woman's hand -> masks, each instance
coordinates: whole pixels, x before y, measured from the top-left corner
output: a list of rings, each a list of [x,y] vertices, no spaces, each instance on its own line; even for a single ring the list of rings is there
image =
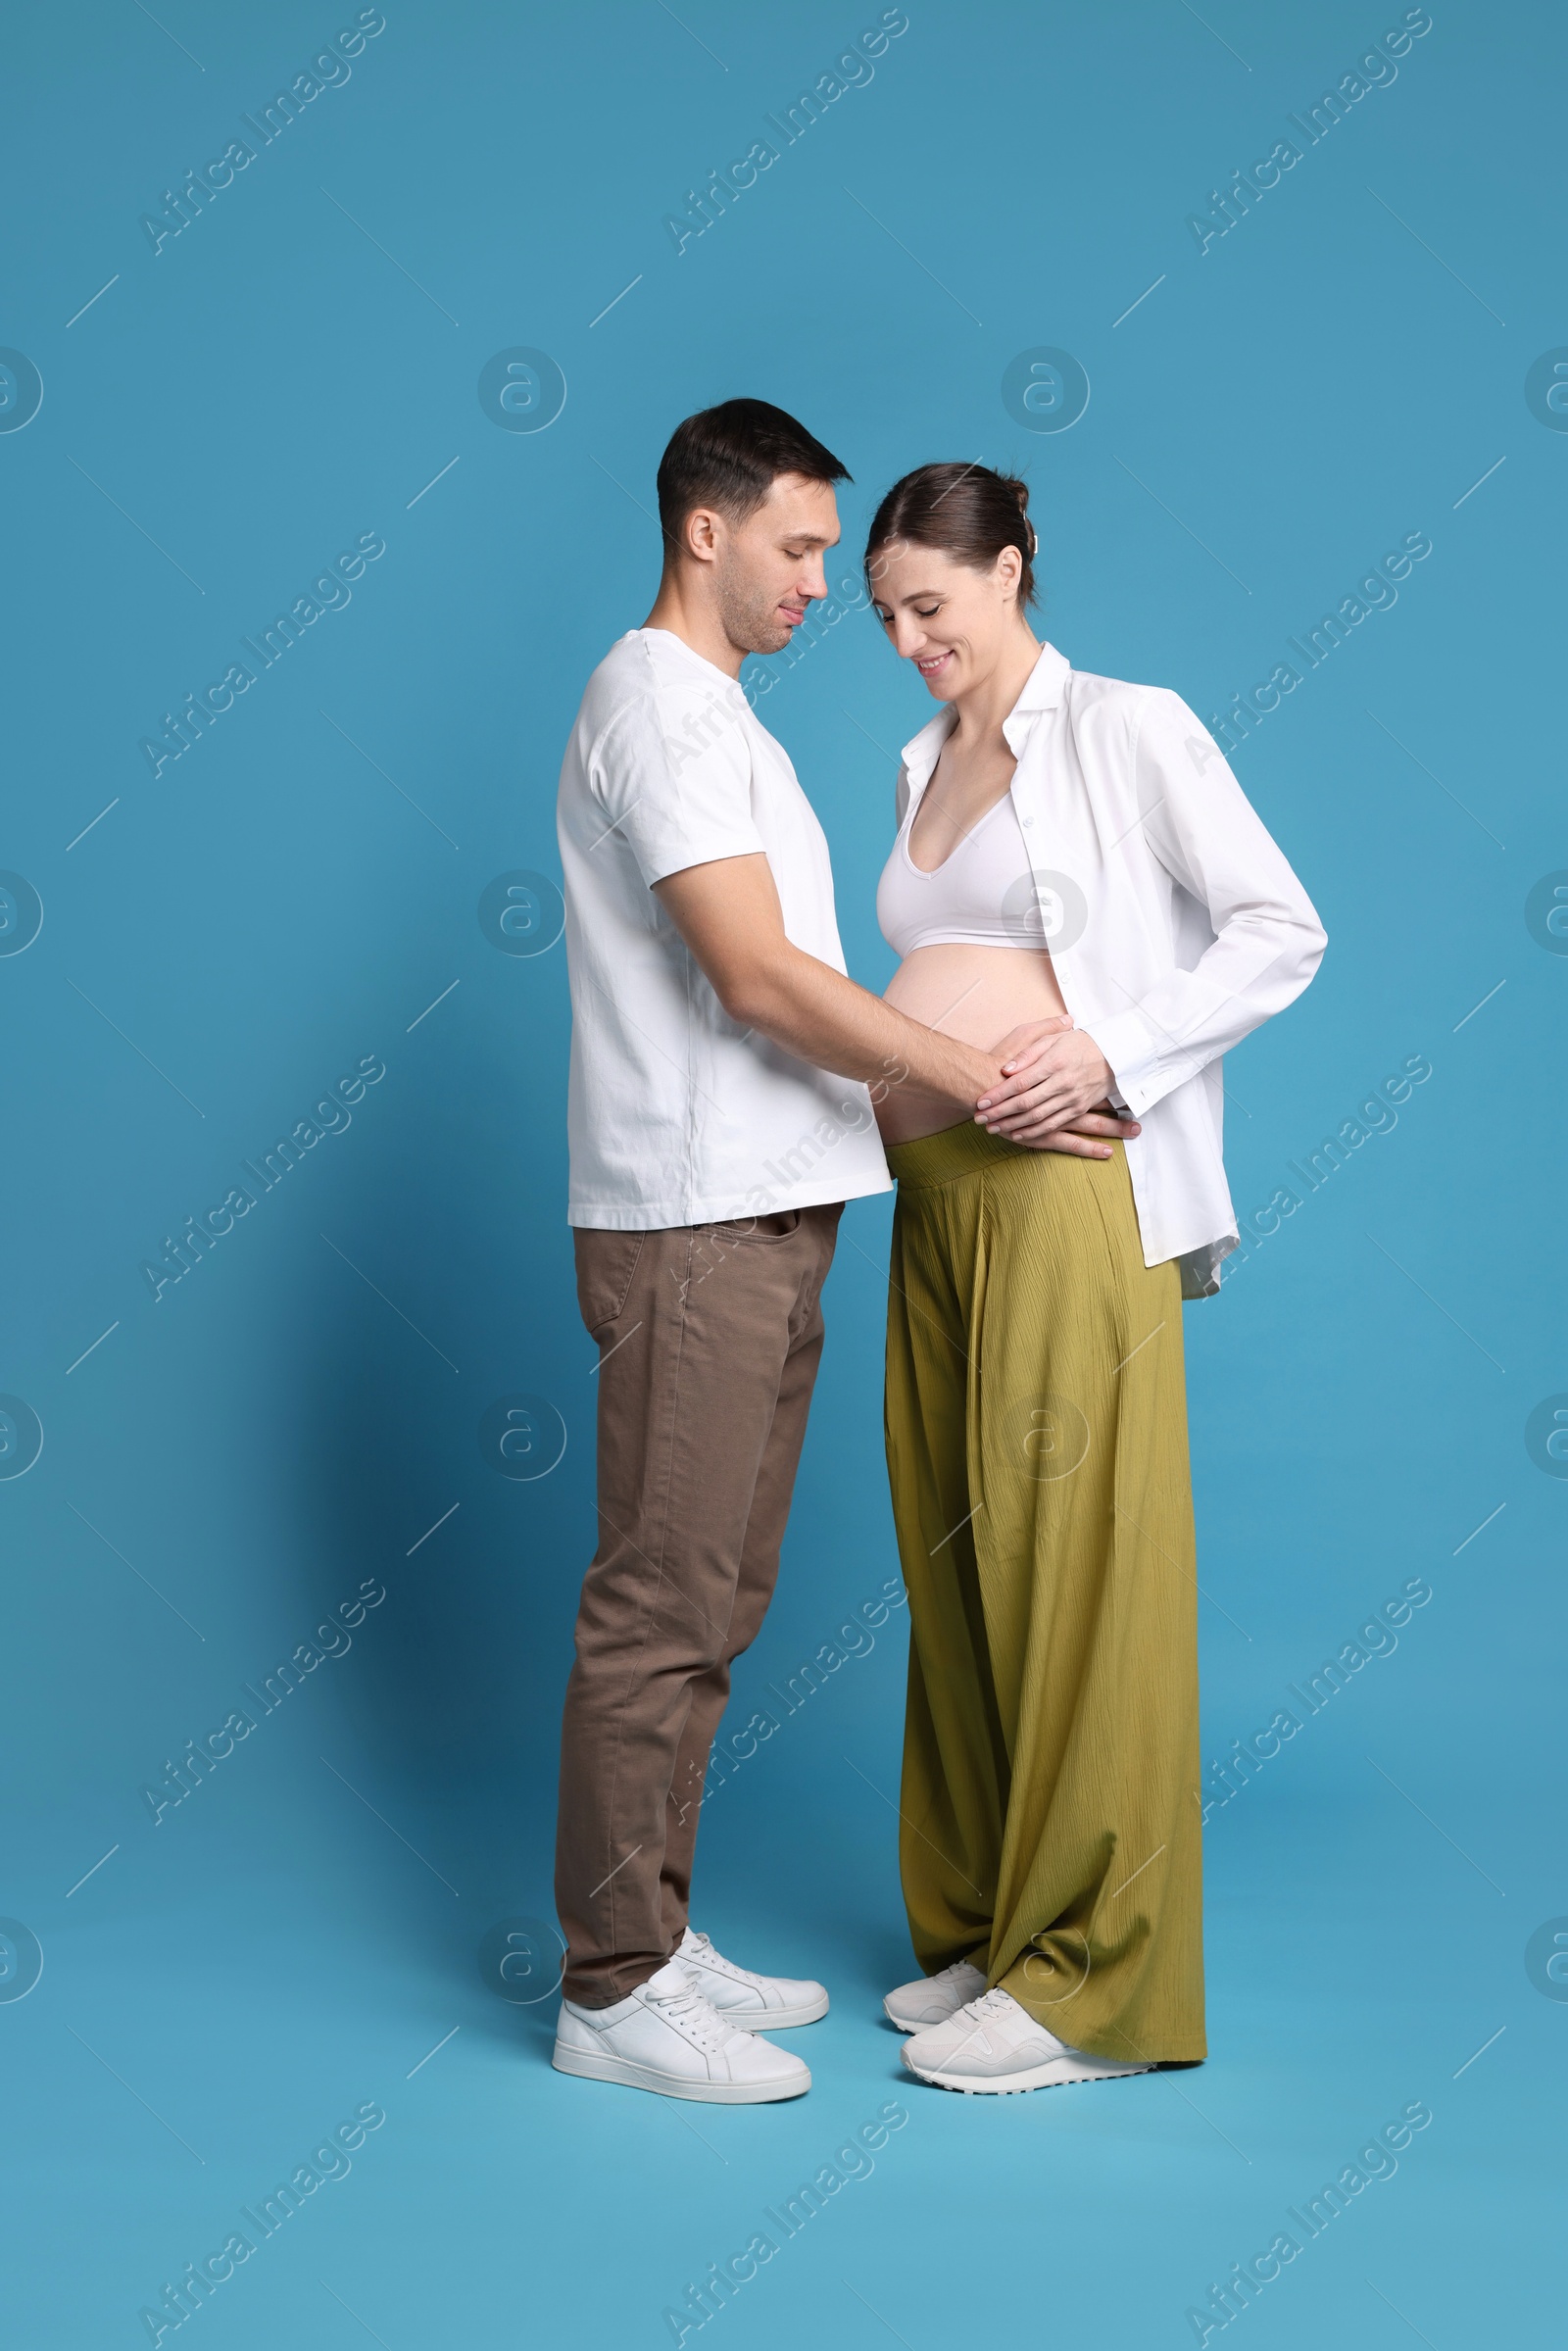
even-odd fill
[[[1002,1082],[979,1099],[975,1117],[987,1130],[1015,1143],[1102,1157],[1109,1156],[1108,1145],[1071,1141],[1072,1136],[1114,1136],[1126,1140],[1140,1132],[1139,1122],[1116,1115],[1106,1096],[1114,1074],[1093,1040],[1062,1016],[1010,1031],[996,1049],[1004,1063]]]
[[[1007,1067],[1015,1067],[1030,1055],[1032,1049],[1072,1030],[1073,1023],[1069,1015],[1063,1013],[1021,1024],[1008,1032],[992,1049],[993,1054]]]

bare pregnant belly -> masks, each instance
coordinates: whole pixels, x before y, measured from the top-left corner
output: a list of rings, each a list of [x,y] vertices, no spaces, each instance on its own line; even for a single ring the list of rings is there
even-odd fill
[[[992,1050],[1013,1027],[1063,1013],[1064,1005],[1047,951],[947,944],[915,949],[901,964],[885,992],[885,1000],[911,1018],[981,1050]],[[956,1123],[958,1115],[951,1102],[919,1094],[908,1084],[892,1086],[876,1110],[884,1143],[909,1142]]]

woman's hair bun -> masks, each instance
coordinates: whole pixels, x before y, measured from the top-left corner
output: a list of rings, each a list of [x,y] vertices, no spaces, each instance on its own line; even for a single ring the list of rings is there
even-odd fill
[[[1038,552],[1038,536],[1028,514],[1029,502],[1029,485],[1020,477],[1003,474],[1002,479],[1014,496],[1023,518],[1028,538],[1028,556],[1031,560]]]
[[[1029,486],[1022,478],[974,464],[929,464],[901,478],[882,500],[872,523],[866,554],[867,577],[873,577],[873,559],[900,539],[947,552],[958,562],[989,569],[1004,546],[1016,548],[1023,562],[1018,591],[1020,609],[1036,600],[1032,564],[1039,548],[1038,535],[1028,515]]]

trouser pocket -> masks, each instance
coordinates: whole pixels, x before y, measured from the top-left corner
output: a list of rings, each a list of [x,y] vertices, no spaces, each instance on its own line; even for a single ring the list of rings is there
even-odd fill
[[[582,1319],[591,1336],[613,1324],[622,1312],[648,1236],[643,1231],[615,1231],[576,1228],[573,1235],[578,1303]]]

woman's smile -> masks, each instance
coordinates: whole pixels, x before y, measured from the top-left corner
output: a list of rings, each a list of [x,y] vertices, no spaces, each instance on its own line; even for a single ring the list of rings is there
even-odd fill
[[[923,679],[929,684],[934,683],[955,660],[955,651],[951,648],[942,653],[916,657],[915,665]]]

